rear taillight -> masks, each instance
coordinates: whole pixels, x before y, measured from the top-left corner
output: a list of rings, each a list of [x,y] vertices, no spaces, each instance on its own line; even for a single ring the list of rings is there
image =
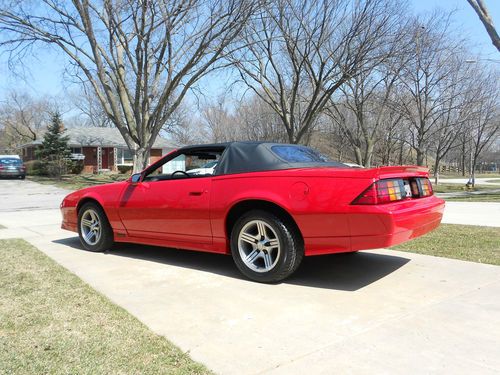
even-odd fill
[[[374,183],[357,198],[354,200],[352,204],[367,205],[373,204],[377,204],[377,194],[376,183]]]
[[[419,178],[418,177],[417,182],[419,186],[420,194],[422,196],[428,196],[433,195],[433,190],[432,185],[429,179],[425,178]]]
[[[404,181],[400,179],[395,180],[381,180],[376,182],[378,203],[385,203],[397,201],[406,198],[406,195],[404,187]]]
[[[425,197],[433,194],[432,186],[430,182],[427,178],[412,178],[408,179],[385,179],[375,182],[351,203],[355,205],[374,205],[395,202],[407,199]]]

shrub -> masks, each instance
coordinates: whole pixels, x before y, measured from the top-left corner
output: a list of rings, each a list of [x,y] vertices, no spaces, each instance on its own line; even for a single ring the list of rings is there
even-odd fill
[[[55,177],[60,179],[62,175],[68,173],[68,168],[71,162],[66,158],[56,155],[52,155],[47,158],[46,166],[49,177]]]
[[[84,164],[83,161],[79,160],[75,161],[71,161],[69,164],[69,172],[72,174],[81,174],[84,168]]]
[[[44,162],[39,160],[31,160],[33,161],[28,161],[23,164],[26,166],[26,171],[27,175],[41,176],[45,176],[48,175],[47,166],[48,165]]]
[[[132,165],[118,165],[117,167],[118,171],[122,174],[128,173],[132,171],[133,167]]]

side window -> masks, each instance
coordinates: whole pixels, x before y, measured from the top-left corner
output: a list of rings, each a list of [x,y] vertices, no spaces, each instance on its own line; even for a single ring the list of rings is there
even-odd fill
[[[167,161],[148,173],[143,180],[147,181],[154,181],[185,178],[200,177],[207,177],[213,175],[219,159],[222,153],[221,151],[216,151],[212,152],[197,152],[181,154],[172,159]]]

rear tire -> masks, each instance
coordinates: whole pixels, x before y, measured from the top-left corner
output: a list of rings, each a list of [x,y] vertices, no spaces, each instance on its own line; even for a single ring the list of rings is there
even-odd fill
[[[78,213],[78,231],[81,244],[87,250],[94,252],[101,252],[110,249],[114,241],[113,232],[105,213],[101,207],[97,204],[92,202],[88,202],[81,207]]]
[[[234,261],[239,270],[248,278],[257,282],[270,283],[282,281],[291,275],[298,267],[302,260],[304,252],[302,239],[293,225],[279,217],[266,211],[258,210],[251,210],[238,219],[231,232],[231,250]]]

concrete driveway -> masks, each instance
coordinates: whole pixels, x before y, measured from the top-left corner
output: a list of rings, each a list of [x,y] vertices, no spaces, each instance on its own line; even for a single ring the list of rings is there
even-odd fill
[[[59,210],[46,207],[59,202],[65,192],[26,181],[0,181],[0,223],[9,229],[0,229],[0,238],[23,237],[146,324],[154,331],[165,336],[194,358],[220,374],[244,374],[421,373],[499,373],[500,367],[500,267],[386,250],[370,251],[352,255],[341,255],[307,258],[297,273],[289,280],[279,285],[261,285],[241,278],[230,258],[225,256],[132,245],[120,245],[104,255],[82,251],[75,234],[59,230]],[[25,208],[21,211],[17,210],[16,204]]]

